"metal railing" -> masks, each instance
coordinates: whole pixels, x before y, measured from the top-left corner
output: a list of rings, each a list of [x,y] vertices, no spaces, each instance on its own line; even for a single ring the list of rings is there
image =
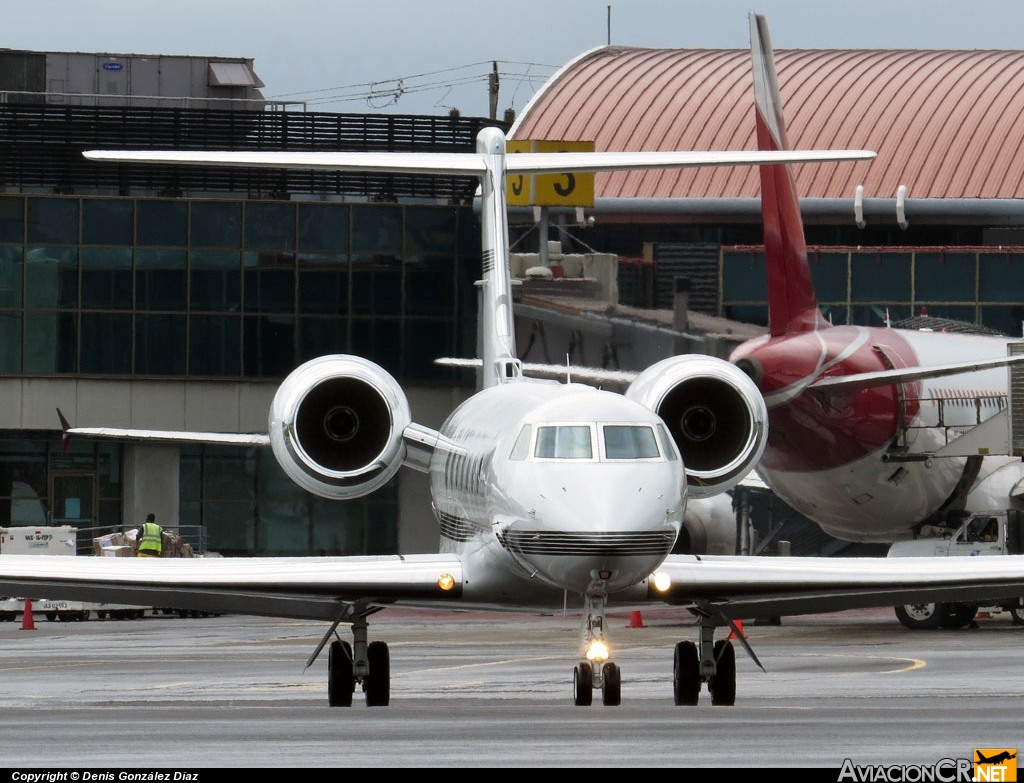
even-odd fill
[[[120,525],[82,528],[76,530],[76,555],[95,555],[95,550],[94,541],[107,535],[118,534],[124,535],[129,531],[139,528],[139,524],[127,525]],[[204,526],[196,525],[165,526],[166,531],[176,533],[183,542],[187,544],[193,555],[202,556],[207,553],[207,531]]]
[[[180,167],[142,164],[111,164],[86,161],[81,154],[85,149],[123,149],[472,152],[480,128],[501,123],[484,118],[408,115],[370,115],[305,112],[115,106],[85,106],[0,102],[0,187],[23,189],[45,187],[61,193],[113,191],[123,194],[185,194],[196,192],[234,192],[250,196],[287,198],[290,193],[360,196],[380,200],[419,198],[471,201],[477,185],[475,177],[384,174],[207,166]]]

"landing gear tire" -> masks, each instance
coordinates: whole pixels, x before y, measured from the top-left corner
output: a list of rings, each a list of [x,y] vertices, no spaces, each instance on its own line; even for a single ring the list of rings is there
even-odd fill
[[[716,671],[709,681],[708,686],[712,699],[712,705],[732,706],[735,704],[736,690],[736,667],[735,648],[731,641],[725,640],[717,640],[714,645],[714,655],[716,662]]]
[[[895,613],[900,623],[911,630],[932,630],[940,628],[946,620],[947,611],[946,604],[928,603],[895,606]]]
[[[582,662],[575,665],[573,682],[574,690],[574,702],[575,706],[589,706],[592,704],[593,692],[593,671],[590,663]]]
[[[390,664],[389,649],[387,643],[382,641],[372,641],[367,648],[367,654],[369,674],[364,683],[365,698],[367,707],[382,706],[388,706],[390,698]]]
[[[941,624],[941,628],[950,630],[963,628],[970,624],[974,619],[978,611],[978,607],[974,605],[964,604],[945,604],[945,611],[946,615]]]
[[[621,671],[615,663],[611,662],[606,662],[602,669],[603,678],[602,701],[605,706],[619,706],[621,701]]]
[[[328,684],[329,706],[351,707],[355,682],[354,678],[353,661],[351,645],[346,641],[335,640],[330,644],[328,656]]]
[[[681,641],[675,645],[673,679],[674,701],[677,706],[683,705],[692,706],[698,704],[701,684],[699,658],[696,645],[693,641]]]

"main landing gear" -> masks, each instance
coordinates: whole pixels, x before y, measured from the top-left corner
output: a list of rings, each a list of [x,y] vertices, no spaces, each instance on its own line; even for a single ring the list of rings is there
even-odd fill
[[[388,706],[390,701],[390,655],[387,643],[380,641],[368,642],[368,625],[366,615],[358,615],[352,622],[351,628],[353,636],[352,644],[337,637],[336,629],[339,622],[334,623],[310,660],[310,664],[331,636],[335,637],[330,643],[328,649],[328,693],[329,705],[333,707],[351,707],[356,686],[361,686],[367,707]]]
[[[702,684],[706,683],[714,705],[731,706],[735,705],[736,685],[736,660],[734,644],[728,639],[712,640],[716,624],[714,620],[704,615],[698,615],[699,644],[689,641],[679,641],[675,647],[673,673],[673,689],[674,703],[678,706],[693,706],[698,704]],[[743,637],[737,631],[737,639]]]

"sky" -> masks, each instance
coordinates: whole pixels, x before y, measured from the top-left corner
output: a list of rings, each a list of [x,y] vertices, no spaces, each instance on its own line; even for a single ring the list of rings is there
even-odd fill
[[[534,92],[559,68],[586,51],[606,44],[660,48],[749,48],[749,11],[765,14],[775,49],[815,48],[1016,49],[1024,48],[1024,3],[1014,0],[612,0],[325,0],[37,0],[18,4],[17,13],[7,15],[0,31],[0,47],[15,50],[252,58],[266,99],[301,102],[311,111],[358,113],[445,114],[455,107],[465,116],[488,116],[488,79],[496,61],[499,79],[498,117],[509,107],[520,114]]]

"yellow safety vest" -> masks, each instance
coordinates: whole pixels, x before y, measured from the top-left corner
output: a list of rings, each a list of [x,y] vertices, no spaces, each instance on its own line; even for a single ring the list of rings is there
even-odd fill
[[[161,556],[162,550],[162,529],[160,525],[153,523],[144,523],[142,526],[142,533],[138,547],[138,552],[140,556]]]

